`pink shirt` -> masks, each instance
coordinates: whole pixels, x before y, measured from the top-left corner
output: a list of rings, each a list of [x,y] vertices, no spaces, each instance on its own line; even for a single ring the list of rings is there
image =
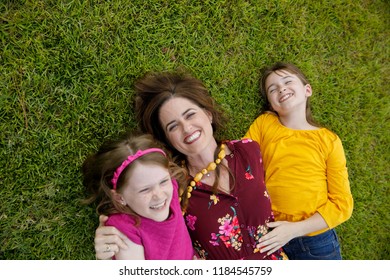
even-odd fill
[[[176,180],[172,180],[174,190],[170,208],[171,213],[167,220],[161,222],[157,222],[147,218],[141,217],[140,223],[138,227],[135,226],[135,219],[131,215],[120,213],[110,215],[106,223],[107,226],[113,226],[125,234],[131,241],[144,247],[145,259],[148,260],[189,260],[193,258],[194,252],[189,235],[182,214],[178,198],[178,186]]]

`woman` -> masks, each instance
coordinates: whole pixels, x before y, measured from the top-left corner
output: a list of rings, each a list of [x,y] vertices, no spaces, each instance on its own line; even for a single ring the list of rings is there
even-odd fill
[[[159,73],[146,75],[136,83],[136,115],[142,132],[151,134],[158,140],[166,144],[175,157],[176,162],[186,167],[190,176],[188,187],[181,186],[181,202],[184,218],[194,246],[199,256],[204,259],[286,259],[282,249],[270,254],[259,251],[258,240],[270,230],[265,224],[274,220],[269,197],[264,184],[264,173],[261,156],[258,144],[249,140],[220,142],[214,136],[222,127],[224,117],[205,87],[200,80],[184,74]],[[124,243],[125,237],[114,228],[103,227],[105,217],[100,217],[101,224],[96,232],[95,245],[97,259],[105,259],[115,254]]]

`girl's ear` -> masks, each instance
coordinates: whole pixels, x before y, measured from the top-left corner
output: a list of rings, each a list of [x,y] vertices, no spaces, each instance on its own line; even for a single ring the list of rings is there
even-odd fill
[[[121,194],[117,193],[116,190],[111,190],[112,195],[113,199],[114,200],[121,204],[122,205],[126,205],[126,201],[124,199]]]
[[[312,89],[310,84],[306,84],[305,87],[305,92],[306,90],[305,94],[307,98],[308,97],[312,95]]]

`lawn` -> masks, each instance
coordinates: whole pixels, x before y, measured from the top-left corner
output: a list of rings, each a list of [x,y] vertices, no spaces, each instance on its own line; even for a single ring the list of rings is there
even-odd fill
[[[307,75],[313,88],[312,101],[314,116],[319,122],[336,132],[343,141],[355,205],[352,218],[337,228],[344,258],[351,260],[367,260],[390,259],[389,177],[390,85],[389,49],[390,3],[386,0],[289,1],[285,0],[254,1],[232,0],[218,1],[94,0],[5,0],[0,3],[0,240],[0,259],[94,259],[93,237],[99,220],[94,207],[82,205],[81,200],[85,197],[80,168],[82,161],[104,141],[136,126],[132,105],[133,81],[148,71],[184,69],[204,81],[215,99],[222,105],[231,122],[221,136],[226,139],[240,138],[258,114],[261,104],[258,82],[261,68],[277,61],[290,61],[301,67]]]

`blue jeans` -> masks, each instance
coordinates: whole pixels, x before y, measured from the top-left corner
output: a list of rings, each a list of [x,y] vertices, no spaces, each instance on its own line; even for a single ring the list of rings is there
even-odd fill
[[[298,237],[293,239],[284,246],[283,248],[290,260],[342,260],[341,254],[339,240],[334,228],[318,235],[314,236],[308,236]]]

